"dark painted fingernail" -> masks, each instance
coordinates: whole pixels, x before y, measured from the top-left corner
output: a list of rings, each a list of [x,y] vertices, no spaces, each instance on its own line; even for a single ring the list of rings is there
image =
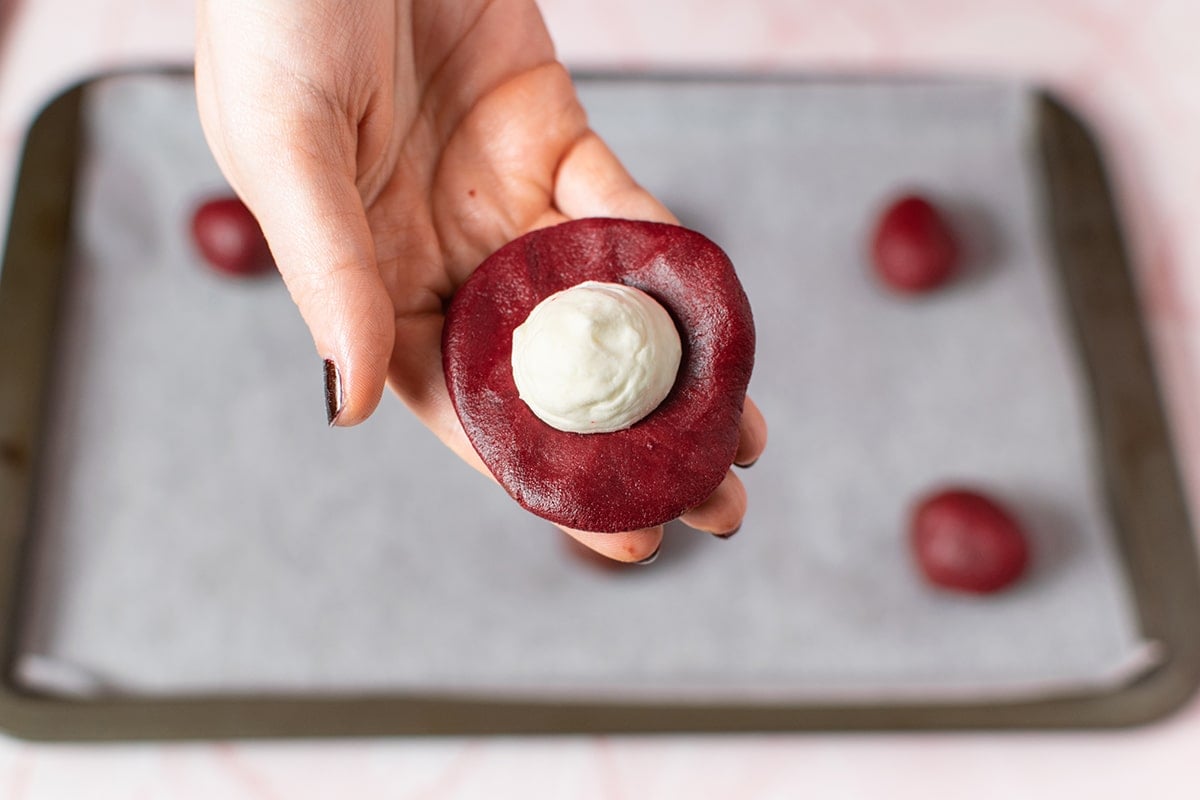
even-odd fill
[[[327,416],[329,427],[334,425],[343,408],[344,399],[340,373],[334,361],[330,359],[324,359],[323,365]]]
[[[742,525],[740,525],[731,531],[724,533],[714,533],[713,536],[720,539],[728,539],[732,537],[740,531]]]
[[[658,558],[661,548],[661,543],[660,546],[650,555],[640,561],[632,562],[633,564],[641,566],[652,564]]]
[[[748,469],[752,467],[757,463],[758,459],[757,458],[747,463],[735,463],[735,467],[736,466],[743,469]]]

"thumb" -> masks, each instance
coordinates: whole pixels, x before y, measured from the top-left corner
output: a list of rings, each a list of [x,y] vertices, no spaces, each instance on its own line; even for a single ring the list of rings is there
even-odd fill
[[[339,131],[337,121],[308,118],[302,126],[281,126],[271,145],[231,155],[236,164],[239,190],[259,221],[287,287],[311,333],[321,362],[329,425],[350,426],[365,420],[377,407],[383,391],[395,333],[394,308],[377,267],[373,238],[354,178],[354,133]]]
[[[328,151],[301,141],[283,144],[282,157],[271,158],[271,164],[250,164],[240,171],[247,184],[246,203],[257,216],[287,287],[312,335],[322,366],[325,401],[330,425],[349,426],[365,420],[376,409],[383,391],[396,328],[394,307],[378,270],[370,226],[352,173],[345,173],[316,155]]]
[[[328,18],[284,15],[274,4],[205,1],[197,4],[196,88],[201,121],[208,143],[226,176],[259,221],[283,278],[313,337],[319,355],[330,424],[353,425],[370,416],[381,398],[395,333],[393,305],[377,268],[373,238],[356,184],[358,139],[354,118],[330,100],[339,93],[328,93],[279,64],[307,64],[318,72],[338,73],[312,60],[325,51],[310,42]],[[315,14],[324,6],[299,4]]]

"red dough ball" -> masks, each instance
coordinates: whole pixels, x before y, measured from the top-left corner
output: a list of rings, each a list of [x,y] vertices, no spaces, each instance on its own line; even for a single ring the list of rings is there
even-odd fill
[[[221,197],[211,199],[201,204],[194,213],[191,222],[191,233],[196,246],[205,261],[219,272],[240,276],[260,274],[274,269],[271,254],[258,222],[248,208],[237,197]]]
[[[727,254],[703,235],[675,225],[616,219],[581,219],[527,233],[490,255],[454,293],[443,330],[443,365],[450,396],[468,439],[497,480],[525,509],[560,525],[598,533],[634,530],[664,524],[704,501],[722,482],[736,452],[742,410],[754,360],[755,333],[750,305]],[[663,403],[631,428],[608,433],[584,434],[559,431],[537,418],[517,393],[511,368],[512,332],[544,298],[587,280],[626,284],[648,293],[666,309],[678,326],[684,352],[675,384]]]
[[[941,213],[926,199],[917,195],[906,195],[893,202],[879,219],[871,243],[871,256],[876,271],[881,280],[894,290],[905,293],[919,293],[937,288],[953,276],[958,267],[959,248],[952,231]]]
[[[923,499],[916,508],[911,520],[910,536],[917,563],[926,579],[936,586],[968,593],[983,594],[999,591],[1016,581],[1025,571],[1029,558],[1027,538],[1020,524],[995,501],[977,492],[958,487],[939,491]]]

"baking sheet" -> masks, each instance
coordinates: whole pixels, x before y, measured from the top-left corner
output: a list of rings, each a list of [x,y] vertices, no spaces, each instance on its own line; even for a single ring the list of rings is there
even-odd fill
[[[590,82],[581,89],[595,125],[643,182],[734,256],[755,309],[761,347],[752,392],[772,422],[772,448],[746,478],[753,504],[741,534],[729,542],[673,530],[657,565],[614,576],[577,565],[550,530],[456,461],[391,399],[362,430],[324,429],[317,358],[281,284],[226,282],[201,270],[183,237],[190,204],[222,182],[203,144],[186,80],[125,75],[89,89],[87,153],[40,502],[36,566],[17,674],[27,686],[66,693],[156,695],[245,692],[449,691],[503,696],[783,700],[1020,696],[1122,684],[1154,658],[1153,646],[1140,638],[1097,483],[1087,399],[1040,226],[1038,165],[1030,143],[1032,94],[1012,86]],[[946,477],[985,483],[1015,505],[1035,530],[1036,569],[1017,591],[985,601],[946,597],[917,582],[903,549],[903,511],[916,493]],[[911,181],[932,189],[953,208],[979,269],[936,302],[900,303],[876,290],[863,271],[861,248],[870,213],[887,192]]]

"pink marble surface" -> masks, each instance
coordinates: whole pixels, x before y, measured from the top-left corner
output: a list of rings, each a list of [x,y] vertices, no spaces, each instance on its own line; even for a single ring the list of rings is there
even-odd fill
[[[1131,731],[1045,734],[814,735],[619,738],[379,740],[330,742],[88,746],[46,746],[0,738],[0,796],[7,800],[196,798],[248,799],[497,797],[510,795],[585,798],[737,798],[848,797],[927,798],[971,796],[978,798],[1200,797],[1200,700],[1163,722]],[[1194,508],[1200,495],[1200,316],[1200,226],[1190,224],[1200,193],[1200,94],[1193,89],[1200,70],[1200,3],[1186,0],[756,0],[713,2],[672,0],[545,0],[542,7],[563,59],[573,66],[634,67],[694,66],[868,73],[941,72],[1022,77],[1056,88],[1092,121],[1109,156],[1152,328]],[[7,218],[10,185],[20,140],[32,113],[49,95],[71,81],[108,68],[185,62],[191,58],[192,4],[183,0],[83,2],[67,0],[0,0],[0,187],[0,216]]]

